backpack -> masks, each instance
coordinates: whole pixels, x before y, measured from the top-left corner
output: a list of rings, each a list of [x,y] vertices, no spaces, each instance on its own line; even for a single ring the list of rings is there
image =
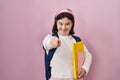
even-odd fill
[[[50,63],[55,52],[57,48],[53,48],[50,50],[49,51],[47,55],[46,51],[44,47],[43,48],[45,52],[45,57],[44,55],[45,59],[44,57],[45,61],[45,74],[46,80],[50,80],[49,79],[51,76],[51,70]],[[76,41],[77,42],[81,41],[81,39],[79,37],[75,36],[72,35],[72,36]],[[58,34],[52,34],[52,36],[55,36],[59,38]]]

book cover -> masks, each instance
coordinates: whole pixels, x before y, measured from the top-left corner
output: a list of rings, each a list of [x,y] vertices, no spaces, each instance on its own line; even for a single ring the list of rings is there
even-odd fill
[[[74,74],[74,78],[77,79],[78,78],[78,74],[77,71],[78,73],[78,68],[82,66],[84,61],[84,56],[85,58],[84,53],[84,42],[82,41],[78,42],[73,43],[72,47],[73,55],[73,60]]]

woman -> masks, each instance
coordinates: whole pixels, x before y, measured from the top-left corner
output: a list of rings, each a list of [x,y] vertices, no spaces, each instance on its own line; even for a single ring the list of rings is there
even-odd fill
[[[50,80],[75,80],[73,77],[73,66],[72,61],[73,63],[72,58],[72,43],[76,41],[75,40],[72,36],[74,33],[74,22],[75,24],[73,12],[69,9],[63,9],[65,10],[61,10],[56,13],[55,17],[55,21],[53,26],[52,33],[59,35],[57,36],[59,37],[53,36],[50,34],[49,34],[44,38],[43,43],[44,48],[46,51],[48,55],[50,53],[48,53],[51,49],[56,48],[57,48],[54,54],[50,63],[51,69],[51,76]],[[82,80],[84,76],[88,73],[92,59],[92,56],[91,55],[85,46],[84,44],[84,48],[86,55],[85,61],[83,65],[79,69],[78,74],[78,78],[77,80]]]

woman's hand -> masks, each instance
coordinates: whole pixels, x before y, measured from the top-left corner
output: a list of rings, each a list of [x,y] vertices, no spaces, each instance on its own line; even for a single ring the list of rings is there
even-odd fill
[[[84,77],[86,74],[86,73],[85,69],[81,68],[80,68],[78,72],[78,77],[79,79]]]
[[[50,46],[54,48],[59,47],[61,44],[61,42],[59,38],[54,36],[53,36],[51,40],[50,41]]]

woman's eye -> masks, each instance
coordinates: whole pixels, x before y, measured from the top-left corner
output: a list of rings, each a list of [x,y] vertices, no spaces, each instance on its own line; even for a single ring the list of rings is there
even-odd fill
[[[66,23],[66,25],[70,25],[70,23]]]
[[[64,24],[60,23],[58,24],[62,26]]]

